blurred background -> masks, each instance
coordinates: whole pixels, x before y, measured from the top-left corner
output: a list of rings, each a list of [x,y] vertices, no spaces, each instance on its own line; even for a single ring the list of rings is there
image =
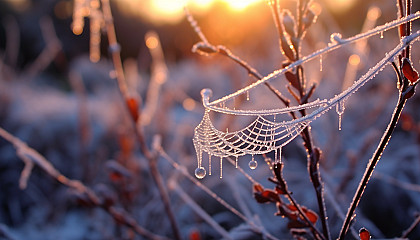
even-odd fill
[[[145,159],[139,151],[125,107],[118,90],[109,54],[106,34],[102,34],[99,46],[101,57],[91,62],[89,18],[79,36],[72,32],[73,0],[0,0],[0,126],[26,142],[42,154],[64,175],[81,181],[131,214],[139,224],[152,232],[171,237],[171,229]],[[264,0],[110,0],[118,40],[126,76],[131,93],[139,98],[145,115],[143,125],[149,146],[156,134],[161,135],[163,150],[193,176],[197,163],[192,141],[195,126],[199,124],[204,111],[201,103],[200,90],[211,87],[215,100],[247,85],[253,81],[245,71],[223,56],[202,56],[191,52],[191,47],[200,40],[186,19],[183,7],[187,6],[211,44],[227,47],[265,75],[281,67],[284,60],[278,46],[278,37],[269,6]],[[33,170],[26,189],[19,189],[19,178],[24,165],[11,144],[0,138],[0,239],[142,239],[127,228],[117,223],[103,210],[87,205],[77,193],[58,183],[36,166]],[[323,150],[322,176],[326,183],[327,206],[333,236],[337,235],[342,222],[340,215],[346,210],[367,162],[375,148],[393,110],[398,94],[395,85],[395,73],[389,66],[348,101],[342,131],[338,131],[337,116],[333,110],[312,124],[315,144]],[[375,173],[358,210],[354,232],[365,226],[377,238],[398,237],[414,220],[420,208],[420,115],[418,111],[420,99],[416,94],[405,109],[400,123]],[[160,158],[159,168],[167,186],[183,239],[220,239],[221,235],[187,198],[197,204],[234,239],[263,239],[249,225],[215,200],[177,170],[167,159]],[[398,32],[392,29],[364,41],[342,48],[304,65],[307,81],[318,85],[313,98],[330,98],[347,88],[398,43]],[[340,33],[346,38],[393,20],[397,17],[396,2],[387,0],[317,0],[310,6],[319,18],[306,34],[302,49],[304,55],[327,46],[332,33]],[[252,183],[235,168],[225,163],[223,180],[216,173],[200,181],[258,225],[280,239],[290,239],[286,220],[275,216],[275,206],[258,204],[252,196]],[[284,148],[286,179],[298,202],[317,212],[316,198],[306,171],[306,155],[300,137]],[[266,188],[274,187],[266,179],[272,174],[259,155],[259,167],[251,172],[247,166],[249,159],[240,159],[240,166]],[[252,94],[246,104],[259,107],[273,106],[272,96],[263,90]],[[217,127],[239,128],[241,123],[218,115],[214,120]],[[286,88],[287,82],[281,77],[271,81],[284,95],[292,99]],[[295,12],[296,0],[281,0],[281,7]],[[419,70],[418,42],[413,47],[413,66]],[[409,235],[413,239],[420,238],[420,229]],[[420,10],[420,1],[414,1],[413,12]],[[412,28],[420,29],[417,20]]]

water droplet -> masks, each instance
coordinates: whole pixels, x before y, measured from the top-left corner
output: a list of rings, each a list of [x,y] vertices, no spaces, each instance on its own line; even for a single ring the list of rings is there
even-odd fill
[[[322,73],[323,69],[323,64],[322,55],[320,55],[320,70]]]
[[[250,100],[249,91],[246,91],[246,100],[249,101]]]
[[[381,31],[380,33],[380,37],[382,40],[384,36],[383,35],[383,31]]]
[[[204,178],[206,174],[206,170],[202,167],[198,168],[196,168],[195,172],[195,176],[199,179],[200,179]]]
[[[256,169],[258,164],[257,161],[253,160],[251,160],[248,165],[249,165],[249,168],[253,170]]]
[[[256,168],[258,164],[255,160],[254,155],[252,155],[252,158],[250,162],[249,161],[249,165],[250,169],[256,169]]]

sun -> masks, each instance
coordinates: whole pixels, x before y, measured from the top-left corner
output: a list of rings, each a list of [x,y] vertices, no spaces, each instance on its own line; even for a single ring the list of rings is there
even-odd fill
[[[184,16],[183,8],[186,6],[192,10],[198,12],[204,12],[211,8],[212,5],[216,3],[223,3],[228,11],[242,11],[250,7],[254,4],[264,2],[264,0],[120,0],[115,2],[121,10],[128,13],[140,14],[157,23],[175,23],[181,20]]]

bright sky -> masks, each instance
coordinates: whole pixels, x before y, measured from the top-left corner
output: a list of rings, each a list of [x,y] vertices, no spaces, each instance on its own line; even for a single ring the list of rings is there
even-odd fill
[[[237,11],[241,11],[257,3],[262,3],[266,0],[147,0],[149,1],[141,0],[119,0],[118,2],[121,8],[130,12],[134,13],[138,13],[144,15],[148,18],[158,22],[175,22],[180,20],[184,17],[183,8],[187,6],[195,11],[204,11],[208,9],[213,3],[218,2],[225,3],[230,10]]]
[[[266,0],[118,0],[119,6],[121,9],[131,13],[143,15],[155,22],[172,23],[179,21],[184,17],[183,9],[185,5],[195,12],[205,11],[209,9],[211,5],[216,2],[223,3],[232,11],[241,11],[251,7],[256,4],[266,4]],[[341,11],[345,11],[352,7],[356,0],[316,0],[316,2],[332,6],[331,10]]]

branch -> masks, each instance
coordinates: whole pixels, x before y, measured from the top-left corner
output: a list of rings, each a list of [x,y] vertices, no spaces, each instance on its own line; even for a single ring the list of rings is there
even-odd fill
[[[137,127],[140,117],[138,102],[129,95],[121,60],[120,51],[120,47],[117,41],[115,31],[109,0],[102,0],[102,7],[107,30],[107,34],[113,62],[117,77],[118,84],[120,92],[125,100],[127,109],[130,111],[132,121],[136,136],[140,144],[140,149],[145,157],[147,158],[151,175],[158,189],[162,201],[167,215],[171,224],[173,234],[175,239],[181,239],[181,237],[173,211],[171,207],[169,195],[165,187],[163,179],[159,172],[157,165],[157,154],[152,152],[148,149],[142,129]]]
[[[29,176],[31,170],[34,164],[40,167],[49,175],[65,186],[73,189],[80,194],[85,195],[91,204],[97,207],[100,207],[113,217],[115,221],[124,225],[134,230],[138,234],[149,239],[160,239],[165,240],[168,238],[154,234],[139,225],[131,215],[123,209],[110,205],[104,201],[91,189],[78,180],[69,179],[58,171],[49,161],[38,152],[16,137],[12,135],[2,128],[0,126],[0,136],[9,142],[12,143],[16,150],[17,154],[25,164],[25,166],[20,179],[20,186],[22,189],[26,186],[26,182]]]

